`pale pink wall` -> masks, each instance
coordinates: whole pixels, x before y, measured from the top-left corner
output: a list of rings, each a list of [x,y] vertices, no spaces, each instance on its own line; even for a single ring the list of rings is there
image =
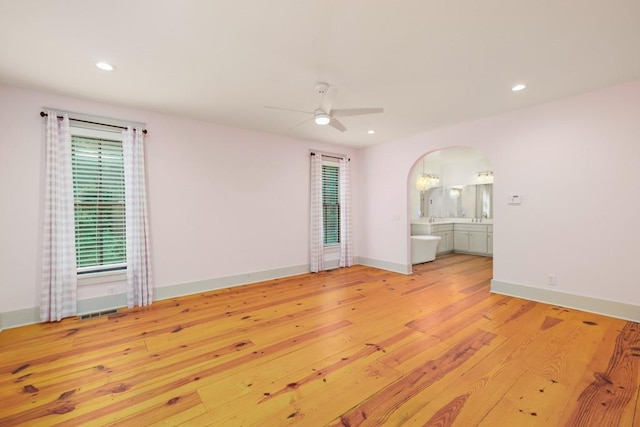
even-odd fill
[[[316,149],[350,155],[353,173],[357,173],[359,161],[350,149],[233,128],[166,115],[0,86],[0,249],[0,312],[36,307],[39,302],[40,243],[43,155],[43,123],[39,113],[44,106],[82,113],[146,123],[149,132],[146,145],[153,266],[157,286],[166,286],[308,264],[308,223],[309,149]],[[85,291],[80,294],[86,298],[106,293]],[[358,207],[354,206],[354,215],[358,215]]]
[[[359,157],[361,167],[355,183],[359,189],[360,214],[355,220],[361,257],[408,265],[408,184],[408,174],[415,161],[426,152],[453,146],[475,146],[485,153],[495,173],[494,280],[543,288],[631,304],[640,305],[637,275],[637,267],[640,256],[640,227],[636,225],[640,207],[638,184],[640,180],[640,80],[622,85],[491,118],[454,126],[361,150]],[[522,206],[507,206],[506,199],[510,193],[522,194]],[[550,289],[546,284],[548,273],[557,275],[558,286]]]

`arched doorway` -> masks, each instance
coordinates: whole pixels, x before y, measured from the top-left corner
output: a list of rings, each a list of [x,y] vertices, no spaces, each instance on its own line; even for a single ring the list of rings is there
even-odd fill
[[[423,235],[440,236],[435,257],[450,253],[464,253],[489,257],[493,257],[493,173],[489,161],[480,150],[470,147],[454,147],[428,153],[417,160],[409,173],[408,191],[410,236]],[[430,261],[430,255],[416,255],[425,244],[410,238],[411,265]]]

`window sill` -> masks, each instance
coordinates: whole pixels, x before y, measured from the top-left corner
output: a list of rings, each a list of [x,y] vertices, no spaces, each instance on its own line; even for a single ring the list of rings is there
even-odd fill
[[[125,268],[124,270],[112,271],[90,273],[78,274],[77,279],[78,286],[93,285],[116,282],[122,282],[127,280],[127,272]]]

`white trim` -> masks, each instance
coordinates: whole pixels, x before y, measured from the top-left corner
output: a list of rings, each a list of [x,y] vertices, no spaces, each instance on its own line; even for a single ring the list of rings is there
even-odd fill
[[[136,128],[142,128],[147,127],[145,123],[112,118],[96,116],[68,111],[47,107],[43,107],[43,111],[54,111],[60,115],[67,114],[72,123],[74,119],[99,123],[96,125],[86,123],[76,122],[76,127],[89,128],[100,126],[100,124],[110,126],[115,126],[126,127],[130,126]],[[121,132],[123,129],[115,129],[115,127],[113,132]],[[74,123],[69,124],[74,128]]]
[[[6,329],[38,323],[40,322],[40,308],[37,307],[30,308],[5,312],[0,312],[0,324],[2,329]]]
[[[340,262],[339,258],[335,258],[337,259],[333,259],[325,260],[324,264],[324,268],[323,271],[326,271],[335,269],[340,268]]]
[[[309,273],[309,265],[294,266],[265,271],[261,271],[231,276],[221,277],[195,282],[155,288],[156,301],[166,299],[226,288],[264,281],[282,278],[295,275]]]
[[[96,285],[117,282],[122,282],[127,280],[126,271],[126,262],[114,265],[83,267],[77,268],[77,286]],[[70,124],[70,133],[72,137],[76,136],[90,138],[100,139],[110,141],[115,141],[122,144],[123,138],[122,129],[106,130],[92,128],[90,124],[88,128],[78,125]],[[121,265],[124,269],[113,271],[100,271],[92,272],[91,270],[106,268],[120,267]],[[86,120],[99,120],[98,118],[87,116]]]
[[[98,129],[85,127],[74,124],[70,124],[70,132],[72,136],[77,136],[90,138],[103,139],[105,140],[122,142],[122,130],[118,129],[110,130]]]
[[[342,158],[346,158],[348,157],[344,154],[334,153],[325,152],[317,150],[311,149],[309,149],[309,153],[313,155],[317,155],[336,158],[335,160],[337,161]]]
[[[120,282],[127,282],[127,270],[123,268],[122,270],[104,271],[92,273],[78,274],[77,277],[77,282],[78,286],[96,285],[109,283]]]
[[[354,264],[358,264],[377,268],[394,272],[402,274],[409,275],[413,273],[412,264],[405,265],[397,263],[386,261],[373,259],[365,257],[355,257]]]
[[[309,265],[298,265],[294,266],[217,278],[200,281],[155,288],[156,301],[238,286],[259,282],[310,273]],[[78,301],[78,315],[99,311],[127,307],[126,293],[117,294],[85,299]],[[38,306],[9,312],[0,312],[0,328],[12,328],[32,324],[40,323]],[[398,264],[366,258],[359,258],[355,264],[360,264],[404,274],[411,274],[411,265],[405,266]],[[337,260],[334,267],[333,261],[327,264],[328,269],[339,268]]]
[[[640,306],[538,288],[492,280],[490,292],[589,312],[636,322],[640,322]],[[309,269],[307,264],[263,271],[157,288],[156,292],[157,300],[167,299],[236,286],[308,273]],[[81,314],[122,307],[126,307],[126,294],[116,294],[78,301],[78,313]],[[39,323],[39,307],[35,307],[7,312],[0,312],[0,330],[32,324]],[[412,266],[372,259],[364,257],[356,257],[356,264],[368,266],[408,275],[412,273]]]
[[[323,255],[324,259],[323,264],[323,270],[327,270],[334,269],[339,267],[340,253],[340,243],[336,244],[324,245],[323,250]]]
[[[322,156],[322,164],[323,166],[327,166],[340,167],[340,159],[334,158],[335,157],[324,158],[327,156]]]
[[[218,278],[163,287],[155,288],[156,301],[205,292],[242,285],[309,273],[309,265],[294,266],[270,270],[254,272],[232,276]],[[127,300],[125,292],[117,294],[85,299],[77,301],[78,315],[118,308],[127,307]],[[0,327],[5,329],[40,323],[39,307],[25,309],[7,312],[0,312]]]
[[[636,322],[640,322],[640,306],[580,295],[567,293],[554,290],[533,287],[494,280],[491,280],[491,292],[504,295],[570,308]]]

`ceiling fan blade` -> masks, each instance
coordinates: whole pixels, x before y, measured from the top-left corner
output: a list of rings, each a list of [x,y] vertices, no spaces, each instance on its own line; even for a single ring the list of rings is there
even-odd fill
[[[286,108],[271,106],[264,106],[264,108],[280,110],[287,111],[303,113],[308,114],[314,114],[314,112],[312,112],[300,110]]]
[[[329,125],[342,132],[345,132],[347,129],[340,121],[335,118],[331,118]]]
[[[298,127],[312,120],[314,118],[312,117],[306,119],[305,120],[294,125],[286,129],[289,130],[290,130]]]
[[[352,109],[332,109],[330,115],[333,117],[346,117],[351,116],[371,114],[377,113],[381,113],[385,110],[382,108],[354,108]]]

